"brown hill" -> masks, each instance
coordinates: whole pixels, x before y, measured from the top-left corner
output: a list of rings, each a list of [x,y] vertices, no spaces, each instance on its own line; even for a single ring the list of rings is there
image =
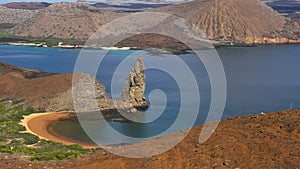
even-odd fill
[[[37,111],[70,111],[74,110],[72,102],[72,84],[73,74],[56,74],[50,73],[34,70],[18,68],[18,67],[3,63],[0,62],[0,98],[5,99],[13,99],[11,100],[26,99],[25,107],[31,106]],[[107,108],[111,105],[109,105],[111,100],[108,97],[103,84],[96,82],[97,87],[98,97],[102,98],[102,105]],[[78,74],[78,79],[85,79],[91,77],[85,74]]]
[[[35,108],[36,110],[41,111],[46,110],[48,102],[53,98],[66,91],[71,87],[72,81],[72,74],[60,75],[55,75],[38,78],[30,79],[23,78],[21,74],[15,73],[10,73],[0,77],[0,94],[1,98],[18,99],[26,99],[26,102]]]
[[[121,169],[136,168],[171,168],[179,169],[186,168],[190,169],[225,168],[296,168],[300,167],[299,158],[300,160],[300,111],[295,111],[291,110],[261,115],[251,115],[244,117],[238,117],[221,121],[218,127],[210,139],[203,144],[198,143],[199,134],[203,126],[199,126],[192,129],[186,138],[179,144],[167,152],[150,158],[137,159],[120,157],[101,150],[94,153],[88,156],[75,160],[32,163],[22,160],[22,157],[5,155],[0,156],[0,164],[1,168],[30,168],[34,169],[43,168],[53,168],[100,169],[106,169],[117,168]],[[129,151],[152,151],[152,148],[145,149],[137,144],[131,146]],[[171,141],[176,133],[165,136]],[[154,146],[151,141],[146,141],[147,147]]]
[[[122,15],[121,13],[113,12],[114,11],[101,10],[84,3],[55,3],[47,8],[41,10],[32,17],[23,23],[18,25],[12,29],[12,33],[18,35],[22,36],[45,37],[50,37],[70,39],[72,38],[77,39],[88,39],[101,25],[106,23]]]
[[[1,5],[3,6],[14,9],[21,9],[32,10],[36,10],[48,7],[50,4],[51,3],[41,2],[13,2],[9,3],[3,4]]]
[[[26,78],[31,79],[31,78],[42,77],[46,76],[53,75],[53,73],[50,73],[37,70],[27,69],[20,68],[15,66],[0,62],[0,76],[10,73],[15,72],[15,73],[19,73],[20,74]]]
[[[223,41],[233,41],[237,42],[239,41],[249,43],[280,43],[289,42],[288,38],[293,40],[298,39],[299,41],[299,32],[300,28],[298,24],[291,22],[263,3],[258,0],[196,0],[194,1],[155,9],[155,11],[164,12],[174,14],[185,18],[201,29],[206,34],[208,38]]]
[[[33,16],[37,11],[33,10],[14,9],[9,8],[0,5],[0,29],[3,28],[11,28],[15,25],[23,22],[27,19]]]
[[[167,36],[150,33],[146,33],[148,34],[142,34],[134,35],[119,42],[118,42],[116,46],[118,46],[123,47],[121,46],[133,47],[139,49],[155,48],[160,49],[168,49],[168,48],[172,49],[172,52],[179,52],[179,54],[183,50],[189,49],[187,46],[178,40],[174,38]]]

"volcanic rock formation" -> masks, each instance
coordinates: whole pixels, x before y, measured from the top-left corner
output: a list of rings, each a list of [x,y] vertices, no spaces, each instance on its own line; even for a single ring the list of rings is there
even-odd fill
[[[123,89],[122,96],[121,96],[123,101],[128,102],[134,107],[147,107],[147,103],[145,98],[144,95],[145,90],[146,86],[144,68],[144,64],[142,58],[143,57],[139,57],[137,61],[129,74],[127,79],[126,80],[125,85]]]

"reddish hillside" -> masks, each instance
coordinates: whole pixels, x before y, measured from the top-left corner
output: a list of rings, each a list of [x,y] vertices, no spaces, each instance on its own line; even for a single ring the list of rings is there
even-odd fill
[[[14,72],[22,74],[25,78],[29,78],[29,79],[37,77],[42,77],[46,76],[53,75],[53,73],[50,73],[37,70],[27,69],[23,69],[15,66],[0,62],[0,76],[4,75],[8,73]]]
[[[71,88],[72,84],[72,74],[62,74],[43,77],[30,79],[26,79],[22,74],[13,72],[14,73],[9,73],[0,77],[0,98],[19,99],[26,99],[26,102],[32,106],[37,110],[43,111],[48,106],[50,99],[56,97]]]
[[[60,110],[69,111],[73,109],[72,99],[72,95],[71,91],[73,74],[56,74],[33,70],[18,68],[18,67],[3,63],[0,63],[0,98],[5,99],[13,99],[11,100],[26,99],[25,106],[31,106],[37,111],[55,111]],[[99,83],[99,90],[104,90],[103,85]],[[103,91],[104,98],[106,98],[106,93],[107,92]],[[83,78],[87,75],[81,74],[84,75],[78,77]]]
[[[27,161],[22,160],[22,156],[0,155],[0,167],[5,169],[12,168],[28,168],[35,169],[44,168],[97,169],[106,169],[117,168],[121,169],[136,168],[170,168],[179,169],[186,168],[190,169],[209,168],[232,168],[236,169],[241,168],[291,168],[295,169],[300,167],[299,158],[300,160],[300,111],[294,111],[285,111],[263,115],[252,115],[244,117],[239,117],[222,121],[221,122],[215,132],[209,140],[203,144],[198,143],[199,134],[203,126],[193,128],[187,137],[179,144],[167,152],[160,155],[149,158],[136,159],[120,157],[101,150],[80,159],[56,162],[57,161],[50,162],[30,163]],[[139,151],[144,148],[137,145],[130,146],[129,151]],[[174,134],[165,136],[168,140],[172,140]],[[154,146],[151,141],[146,142],[147,147]],[[142,151],[153,151],[149,148]]]

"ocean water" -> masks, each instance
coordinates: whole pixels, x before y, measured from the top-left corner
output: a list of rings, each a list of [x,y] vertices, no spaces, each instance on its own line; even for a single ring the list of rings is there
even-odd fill
[[[147,86],[145,94],[150,104],[150,108],[146,111],[139,114],[139,118],[146,122],[133,122],[125,123],[117,122],[85,121],[81,122],[89,131],[87,135],[79,123],[69,122],[57,122],[51,127],[56,133],[75,140],[90,143],[88,135],[101,140],[101,144],[108,144],[127,143],[133,140],[120,138],[118,134],[111,133],[112,128],[122,134],[130,137],[141,138],[146,138],[155,137],[170,132],[186,129],[193,125],[198,125],[204,123],[211,103],[211,89],[209,77],[204,65],[196,55],[192,54],[179,55],[177,58],[184,62],[185,67],[180,67],[178,62],[174,62],[176,56],[169,54],[153,54],[146,51],[139,51],[129,50],[127,51],[109,51],[105,56],[97,69],[98,71],[96,76],[99,81],[105,84],[107,92],[112,96],[118,96],[130,67],[126,68],[118,74],[114,74],[119,65],[124,62],[127,58],[132,58],[129,62],[133,65],[137,56],[143,56],[145,66],[150,68],[146,70],[146,80]],[[227,94],[226,103],[222,118],[228,118],[263,112],[268,112],[300,108],[300,45],[277,45],[273,46],[220,48],[217,51],[222,62],[226,76],[227,88]],[[38,69],[50,72],[61,73],[68,73],[73,72],[76,61],[81,52],[80,50],[75,50],[52,48],[36,48],[32,47],[0,46],[0,61],[26,68]],[[193,87],[187,87],[181,88],[181,82],[192,78],[194,79],[199,89],[199,102],[191,97],[187,97],[198,93]],[[84,55],[86,63],[91,65],[98,60],[98,53],[94,51],[88,51],[93,55]],[[187,116],[189,120],[180,121],[175,127],[171,126],[176,122],[180,109],[184,110],[184,116]],[[198,112],[195,112],[195,104],[199,104]],[[187,67],[191,72],[182,69]],[[181,105],[183,99],[185,99],[185,103]],[[85,69],[88,74],[90,69]],[[113,77],[116,77],[112,83]],[[170,71],[162,71],[162,69]]]

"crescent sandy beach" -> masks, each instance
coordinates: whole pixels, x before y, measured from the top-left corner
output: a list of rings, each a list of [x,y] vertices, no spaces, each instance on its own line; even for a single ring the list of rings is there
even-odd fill
[[[72,140],[61,137],[54,133],[49,130],[51,124],[63,118],[67,118],[71,116],[70,113],[60,112],[48,112],[44,113],[35,113],[28,116],[24,116],[24,118],[21,123],[22,125],[26,127],[26,132],[33,134],[37,136],[42,139],[50,140],[62,143],[66,145],[78,144],[87,149],[99,148],[99,146],[92,145],[88,145],[75,140]]]

